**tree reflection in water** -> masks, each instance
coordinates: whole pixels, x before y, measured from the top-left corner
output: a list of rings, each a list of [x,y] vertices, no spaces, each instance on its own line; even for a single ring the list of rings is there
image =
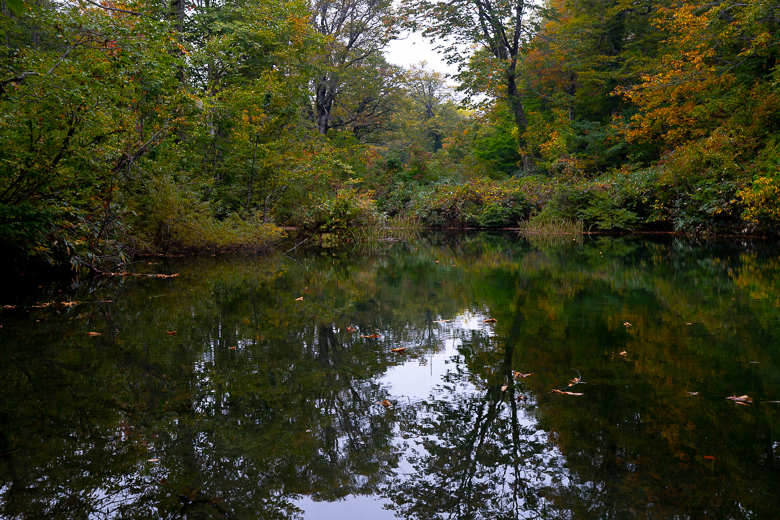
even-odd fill
[[[505,519],[551,517],[560,516],[546,497],[568,483],[569,477],[564,458],[540,428],[533,412],[534,398],[522,382],[514,380],[512,360],[516,338],[512,333],[497,351],[496,337],[466,328],[459,331],[462,355],[453,356],[451,367],[427,400],[417,402],[403,409],[401,430],[409,439],[402,468],[389,483],[386,492],[393,502],[392,508],[403,518],[427,519],[441,518],[466,519],[484,518]],[[498,353],[502,357],[496,365],[471,370],[464,359],[478,351]],[[455,326],[470,319],[455,319]]]
[[[245,259],[183,262],[165,272],[181,277],[107,280],[31,292],[0,313],[0,515],[3,519],[306,518],[327,510],[319,505],[363,497],[368,518],[383,504],[404,518],[775,518],[780,507],[779,367],[780,256],[772,248],[604,238],[563,247],[477,234],[431,242],[382,245],[366,256],[316,252],[297,264],[281,256],[254,262]],[[576,367],[587,381],[580,398],[549,394],[565,385]],[[740,407],[724,397],[748,393],[756,403]],[[37,302],[80,301],[73,306],[40,306]],[[535,373],[514,382],[512,370]],[[388,409],[378,403],[388,397],[396,405]],[[390,352],[405,345],[404,355]]]

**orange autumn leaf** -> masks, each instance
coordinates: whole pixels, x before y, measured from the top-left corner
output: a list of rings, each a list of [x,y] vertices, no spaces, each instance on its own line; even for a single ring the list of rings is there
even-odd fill
[[[95,332],[88,332],[87,335],[93,337],[102,335],[100,334],[102,333]]]
[[[167,331],[166,329],[166,331],[168,335],[172,335],[172,336],[177,334],[177,331],[173,330],[175,331]]]
[[[295,299],[295,301],[301,301],[305,298],[302,296],[300,297]]]
[[[493,318],[489,318],[484,320],[483,319],[483,323],[493,323],[497,322],[497,319]]]
[[[553,393],[565,395],[580,396],[584,395],[583,393],[579,393],[573,392],[563,391],[555,389],[553,389],[552,392]]]
[[[398,348],[390,349],[391,352],[397,353],[401,353],[405,352],[406,348],[407,347],[400,347]]]
[[[382,401],[381,400],[380,404],[388,408],[392,406],[392,403],[391,403],[386,399]]]
[[[374,334],[370,335],[361,335],[361,338],[378,338],[382,337],[378,334]]]

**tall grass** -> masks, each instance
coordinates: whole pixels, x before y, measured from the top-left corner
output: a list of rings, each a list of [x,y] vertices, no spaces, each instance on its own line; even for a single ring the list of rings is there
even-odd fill
[[[518,225],[522,234],[531,235],[578,235],[580,236],[584,234],[584,224],[582,220],[572,220],[561,218],[533,218],[519,222]]]

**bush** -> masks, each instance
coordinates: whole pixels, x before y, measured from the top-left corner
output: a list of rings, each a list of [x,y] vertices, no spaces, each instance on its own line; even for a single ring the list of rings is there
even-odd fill
[[[263,223],[261,214],[240,217],[236,212],[222,220],[215,218],[211,205],[198,199],[193,190],[183,183],[177,183],[168,175],[151,181],[148,196],[141,199],[144,205],[143,218],[134,219],[132,229],[141,249],[152,250],[186,249],[205,250],[239,250],[256,251],[266,249],[283,237],[283,231],[275,226]]]
[[[326,198],[312,209],[305,227],[325,232],[342,233],[355,228],[380,227],[384,222],[384,216],[378,211],[376,203],[373,199],[371,192],[361,192],[354,188],[342,188],[333,195]]]
[[[517,222],[527,217],[530,212],[530,207],[521,191],[518,181],[491,182],[487,181],[477,181],[464,184],[445,184],[421,189],[410,202],[409,211],[424,224],[433,227],[462,227],[469,226],[489,228],[515,226]]]
[[[737,194],[745,206],[742,216],[743,220],[761,229],[768,230],[776,230],[780,225],[780,172],[772,176],[757,175],[749,186]]]

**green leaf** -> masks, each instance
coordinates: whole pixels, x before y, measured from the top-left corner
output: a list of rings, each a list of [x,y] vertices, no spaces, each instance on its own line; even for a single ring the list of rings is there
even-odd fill
[[[6,5],[16,16],[20,16],[24,10],[24,0],[6,0]]]

